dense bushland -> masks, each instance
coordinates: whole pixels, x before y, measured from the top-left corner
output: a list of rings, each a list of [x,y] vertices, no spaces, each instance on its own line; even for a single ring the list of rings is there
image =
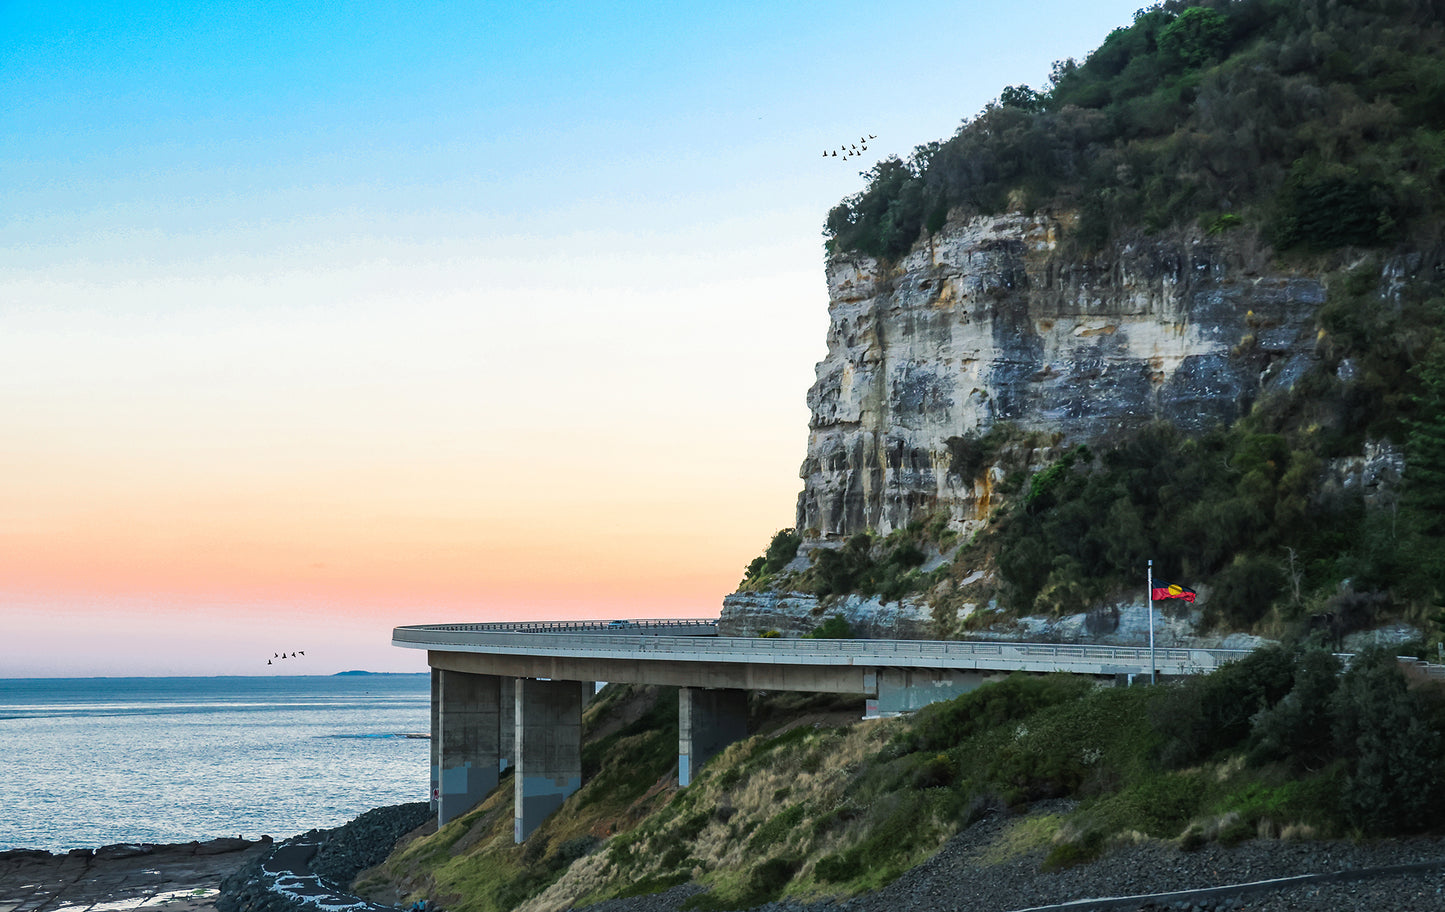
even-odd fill
[[[1114,30],[1085,60],[1056,62],[1045,91],[1014,85],[947,140],[918,146],[907,161],[889,157],[866,173],[867,187],[829,212],[825,227],[829,248],[893,259],[942,226],[951,209],[974,213],[1055,208],[1080,214],[1074,237],[1083,249],[1096,248],[1120,231],[1196,223],[1211,233],[1252,224],[1281,248],[1324,250],[1346,245],[1370,247],[1416,237],[1436,242],[1445,191],[1445,2],[1434,0],[1170,0],[1139,12],[1131,25]]]

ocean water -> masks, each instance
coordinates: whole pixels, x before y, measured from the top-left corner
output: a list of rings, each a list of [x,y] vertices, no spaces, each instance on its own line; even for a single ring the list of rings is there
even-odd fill
[[[295,677],[0,679],[0,849],[33,848],[58,851],[123,842],[171,843],[231,836],[283,838],[314,828],[336,826],[373,807],[428,799],[430,770],[430,741],[406,735],[427,733],[430,723],[428,674]]]

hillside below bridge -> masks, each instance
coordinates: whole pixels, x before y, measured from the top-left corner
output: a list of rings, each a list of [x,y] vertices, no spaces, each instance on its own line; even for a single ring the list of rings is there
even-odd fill
[[[441,825],[471,809],[497,786],[502,772],[512,767],[515,803],[514,836],[518,843],[581,785],[581,715],[598,681],[679,687],[679,786],[686,787],[699,767],[729,744],[746,736],[747,694],[752,690],[855,694],[866,698],[866,717],[894,715],[954,697],[1013,672],[1083,674],[1120,685],[1147,675],[1177,676],[1207,673],[1248,653],[1244,650],[1074,645],[985,641],[845,640],[721,637],[715,620],[671,619],[665,620],[431,624],[394,628],[393,646],[426,650],[432,677],[432,800]]]

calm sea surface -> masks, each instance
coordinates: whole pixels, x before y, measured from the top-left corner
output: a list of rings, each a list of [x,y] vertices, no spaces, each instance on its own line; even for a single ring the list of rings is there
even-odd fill
[[[0,850],[23,847],[56,851],[122,842],[168,843],[227,836],[290,836],[314,828],[338,825],[373,807],[428,799],[430,742],[404,735],[429,731],[429,677],[422,674],[287,677],[0,679]]]

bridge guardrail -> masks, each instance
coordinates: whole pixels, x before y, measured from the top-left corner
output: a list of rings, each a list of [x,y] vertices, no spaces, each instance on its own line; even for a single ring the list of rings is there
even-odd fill
[[[442,629],[454,631],[477,631],[482,632],[505,631],[551,633],[591,631],[612,633],[634,631],[645,634],[652,630],[706,628],[715,634],[718,626],[718,619],[627,619],[623,620],[537,621],[437,624],[397,629]]]
[[[682,658],[734,662],[759,661],[773,663],[792,657],[806,664],[874,664],[883,666],[1028,668],[1093,666],[1124,669],[1149,669],[1150,648],[1083,644],[1051,644],[987,641],[851,640],[821,640],[688,636],[619,632],[614,628],[589,626],[586,634],[566,622],[536,624],[441,624],[395,628],[393,642],[399,645],[459,647],[468,651],[591,655],[624,653],[632,658]],[[1248,654],[1249,650],[1156,647],[1154,667],[1172,674],[1204,673]],[[681,626],[706,626],[705,622],[683,622]]]
[[[1107,669],[1148,673],[1149,647],[978,641],[874,640],[816,640],[789,638],[718,637],[716,619],[650,619],[625,621],[567,621],[428,624],[394,628],[393,645],[468,651],[587,657],[672,659],[701,661],[777,663],[873,665],[885,667],[1063,670]],[[1154,667],[1167,674],[1205,674],[1250,653],[1244,649],[1156,647]],[[1445,680],[1445,665],[1432,665],[1409,656],[1399,659],[1413,673],[1432,680]],[[1336,655],[1346,667],[1354,655],[1342,653]]]

